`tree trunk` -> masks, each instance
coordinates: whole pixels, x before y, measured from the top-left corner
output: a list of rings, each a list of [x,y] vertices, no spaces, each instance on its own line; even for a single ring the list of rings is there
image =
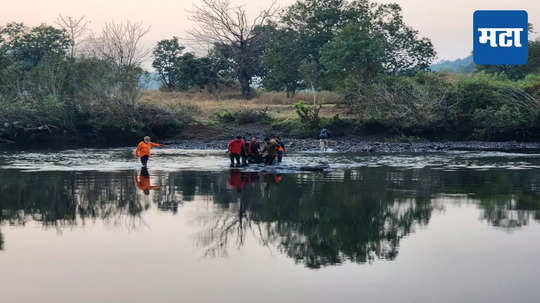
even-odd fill
[[[240,84],[241,88],[241,93],[243,98],[247,100],[250,98],[250,79],[245,74],[241,73],[239,79]]]

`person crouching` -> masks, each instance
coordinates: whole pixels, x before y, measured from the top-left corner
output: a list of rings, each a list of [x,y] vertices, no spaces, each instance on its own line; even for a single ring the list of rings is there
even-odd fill
[[[264,140],[265,144],[264,146],[263,153],[264,161],[266,165],[273,165],[274,161],[275,157],[276,158],[278,146],[277,142],[273,139],[265,138]]]
[[[262,163],[262,159],[260,154],[259,151],[260,150],[260,146],[255,137],[252,137],[247,146],[247,150],[248,162],[251,163]]]
[[[236,162],[236,167],[240,167],[241,165],[240,160],[241,154],[245,144],[241,136],[237,136],[237,137],[229,142],[228,147],[228,152],[230,157],[230,161],[231,161],[230,167],[235,167],[235,160]]]

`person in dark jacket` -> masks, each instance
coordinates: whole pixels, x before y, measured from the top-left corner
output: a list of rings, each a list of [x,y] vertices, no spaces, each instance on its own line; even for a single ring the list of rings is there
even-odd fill
[[[241,166],[240,159],[241,154],[245,144],[242,140],[242,136],[237,136],[237,137],[229,142],[228,147],[228,151],[230,158],[231,163],[230,165],[231,167],[235,167],[235,160],[236,162],[236,167],[240,167]]]
[[[251,163],[260,163],[263,161],[259,152],[260,148],[260,144],[257,141],[255,137],[252,137],[248,144],[246,149],[247,151],[248,162]]]
[[[330,136],[330,132],[325,128],[323,128],[320,132],[319,136],[320,144],[320,150],[324,152],[326,152],[328,148],[328,139]]]

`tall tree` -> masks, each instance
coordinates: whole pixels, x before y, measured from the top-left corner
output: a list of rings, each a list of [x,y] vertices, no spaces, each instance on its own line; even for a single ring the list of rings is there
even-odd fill
[[[256,74],[259,69],[260,55],[262,54],[260,36],[265,32],[256,30],[257,28],[266,24],[275,15],[274,4],[267,9],[261,10],[257,16],[250,20],[245,9],[240,6],[232,6],[229,0],[202,0],[202,5],[196,7],[190,19],[198,25],[189,32],[194,40],[203,42],[209,45],[219,45],[229,47],[231,57],[235,64],[235,68],[238,80],[240,84],[242,96],[247,100],[250,96],[250,86],[252,79]]]
[[[348,1],[342,0],[299,0],[287,9],[282,17],[282,22],[285,26],[299,35],[299,47],[297,51],[302,54],[304,60],[317,70],[320,76],[316,89],[330,89],[336,86],[337,64],[339,60],[345,69],[338,73],[352,72],[353,67],[344,60],[340,56],[349,58],[357,63],[355,72],[359,72],[360,64],[363,59],[371,62],[376,58],[377,64],[364,67],[361,72],[366,76],[366,72],[378,66],[383,66],[382,71],[391,74],[401,74],[428,68],[435,55],[432,43],[428,39],[418,37],[418,32],[406,25],[403,20],[400,6],[396,4],[377,4],[367,0]],[[359,55],[368,57],[360,58],[355,57]],[[326,58],[321,60],[323,53]]]
[[[364,27],[359,23],[351,22],[336,34],[333,39],[326,44],[321,49],[321,61],[328,71],[328,77],[334,87],[339,87],[347,77],[353,76],[365,81],[369,81],[384,72],[384,66],[387,46],[383,34]]]
[[[25,28],[22,24],[8,24],[3,30],[9,38],[8,41],[10,52],[14,57],[17,62],[23,69],[28,70],[38,65],[45,56],[64,56],[72,43],[65,31],[44,24],[30,29]]]
[[[285,91],[288,97],[293,96],[300,84],[301,75],[300,74],[300,67],[302,59],[302,54],[298,50],[300,40],[298,34],[291,29],[279,28],[275,25],[268,28],[269,36],[268,41],[266,44],[262,60],[263,76],[262,84],[265,89],[280,91]]]
[[[436,54],[432,42],[427,38],[422,38],[418,36],[418,31],[406,25],[403,19],[401,7],[397,4],[382,4],[374,7],[371,13],[372,17],[372,22],[374,29],[383,35],[386,41],[385,58],[384,67],[386,72],[394,75],[408,73],[412,73],[429,68],[434,59]]]
[[[172,37],[174,38],[159,41],[153,51],[154,59],[152,65],[154,67],[158,74],[163,87],[169,90],[173,90],[177,87],[176,78],[176,70],[178,62],[181,58],[184,47],[180,45],[177,37]]]
[[[346,6],[346,1],[342,0],[299,0],[285,10],[281,20],[285,27],[297,33],[299,42],[296,51],[309,66],[312,71],[319,75],[316,89],[330,89],[329,84],[324,81],[325,77],[321,76],[325,73],[324,67],[320,63],[320,56],[319,51],[326,43],[332,39],[335,30],[340,29],[347,19],[344,14]]]

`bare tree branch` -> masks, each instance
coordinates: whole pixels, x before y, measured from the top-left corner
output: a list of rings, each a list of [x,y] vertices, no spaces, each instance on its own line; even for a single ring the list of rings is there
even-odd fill
[[[81,38],[87,33],[89,21],[85,20],[85,16],[83,16],[76,18],[69,16],[65,16],[59,15],[56,21],[56,23],[61,29],[65,30],[72,42],[70,53],[71,58],[75,57],[77,50],[78,44],[82,42]]]
[[[133,22],[127,21],[119,23],[111,22],[106,24],[101,33],[101,36],[92,38],[92,53],[97,57],[110,61],[120,67],[125,66],[140,66],[145,59],[149,54],[151,49],[145,48],[141,45],[143,37],[150,31],[150,27],[146,27],[140,22]]]
[[[243,6],[232,6],[230,0],[202,0],[202,5],[194,5],[194,9],[191,13],[190,20],[196,23],[196,27],[187,32],[191,40],[208,44],[226,44],[236,47],[240,47],[245,42],[254,38],[257,34],[254,29],[265,24],[275,16],[278,10],[274,1],[269,8],[260,11],[258,15],[250,21]]]

